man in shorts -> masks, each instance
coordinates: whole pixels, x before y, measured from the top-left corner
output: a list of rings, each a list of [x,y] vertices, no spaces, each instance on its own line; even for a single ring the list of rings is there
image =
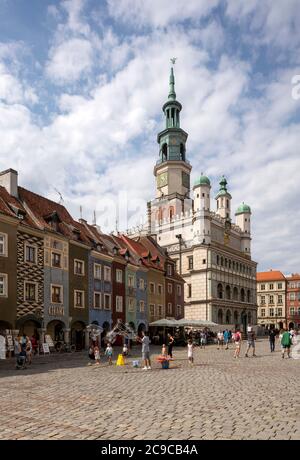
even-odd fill
[[[151,370],[150,353],[150,340],[148,334],[148,333],[143,331],[142,334],[142,340],[141,338],[142,346],[142,354],[144,362],[144,370]]]
[[[223,333],[221,330],[217,333],[217,347],[218,351],[221,345],[221,349],[223,349],[224,338]]]
[[[254,358],[256,356],[255,351],[255,334],[251,326],[249,326],[247,332],[247,344],[248,342],[247,351],[246,349],[245,357],[248,357],[248,353],[251,347],[253,348],[253,354]]]
[[[281,341],[282,353],[282,358],[284,358],[285,351],[287,351],[287,355],[289,359],[290,357],[290,349],[292,342],[292,340],[290,332],[286,329],[285,329],[282,335]]]

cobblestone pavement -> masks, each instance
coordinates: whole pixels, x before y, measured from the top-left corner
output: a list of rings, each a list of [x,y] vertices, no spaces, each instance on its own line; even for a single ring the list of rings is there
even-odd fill
[[[99,366],[88,366],[87,354],[80,353],[37,357],[28,370],[14,370],[14,360],[0,362],[0,439],[206,439],[300,439],[300,433],[300,359],[282,359],[279,350],[270,354],[267,340],[259,340],[257,344],[257,357],[245,358],[243,352],[240,359],[234,359],[232,345],[230,350],[217,350],[213,344],[204,350],[195,348],[195,366],[189,367],[186,349],[174,347],[174,359],[169,370],[165,370],[153,359],[152,371],[132,368],[131,360],[140,353],[140,347],[136,348],[127,365],[123,367],[110,366],[106,363]],[[152,359],[161,352],[158,347],[152,347]],[[247,346],[243,342],[242,353]]]

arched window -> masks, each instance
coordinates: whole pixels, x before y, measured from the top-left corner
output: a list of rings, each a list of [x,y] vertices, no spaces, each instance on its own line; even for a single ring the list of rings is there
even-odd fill
[[[223,258],[224,257],[221,257],[221,265],[222,267],[224,263]]]
[[[227,210],[229,207],[229,201],[227,198],[226,203]]]
[[[229,300],[231,299],[231,290],[229,285],[226,286],[226,292],[225,290],[226,294],[226,299]]]
[[[217,256],[217,260],[216,258],[217,264],[218,266],[220,263],[220,258],[218,254]]]
[[[233,300],[238,300],[238,291],[237,287],[234,287],[233,292]]]
[[[172,220],[174,216],[174,208],[172,205],[169,209],[169,219]]]
[[[228,309],[226,313],[226,324],[231,324],[231,311]]]
[[[251,312],[248,312],[248,324],[252,324],[252,316]]]
[[[217,297],[220,299],[224,298],[223,297],[223,287],[221,283],[219,283],[217,287]]]
[[[247,293],[247,302],[250,303],[251,301],[251,292],[248,288]]]
[[[234,321],[235,325],[238,324],[238,312],[236,311],[234,311]]]
[[[219,324],[223,324],[223,313],[222,309],[219,309],[218,312],[218,322]]]
[[[167,154],[168,148],[167,143],[164,143],[162,146],[162,161],[167,161]]]
[[[240,300],[243,302],[245,302],[245,292],[244,288],[242,288],[240,294]]]
[[[180,159],[183,161],[185,161],[185,148],[183,143],[181,143],[180,146]]]

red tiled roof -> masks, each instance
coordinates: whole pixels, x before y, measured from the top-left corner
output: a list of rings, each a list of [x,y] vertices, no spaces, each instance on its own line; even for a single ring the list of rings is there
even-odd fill
[[[276,281],[285,280],[285,276],[280,271],[276,270],[271,270],[267,272],[257,272],[257,273],[256,277],[257,281]]]
[[[143,265],[149,268],[154,268],[159,270],[163,270],[163,265],[162,267],[161,262],[159,265],[154,262],[148,258],[150,251],[141,243],[128,237],[129,236],[122,235],[121,237],[126,244],[133,250],[142,262]]]
[[[0,212],[6,215],[13,217],[18,218],[17,212],[23,216],[23,219],[19,219],[19,224],[32,227],[37,228],[37,226],[28,213],[20,200],[10,195],[4,187],[0,186]]]
[[[287,276],[286,279],[289,281],[294,281],[292,280],[299,281],[300,279],[300,274],[296,273],[297,274],[292,274],[291,276]]]

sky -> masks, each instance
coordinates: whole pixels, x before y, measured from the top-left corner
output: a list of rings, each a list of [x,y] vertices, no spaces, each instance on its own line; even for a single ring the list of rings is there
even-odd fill
[[[278,269],[286,273],[300,272],[300,30],[300,9],[298,0],[205,0],[64,0],[0,0],[0,171],[11,167],[18,171],[20,185],[65,205],[75,218],[82,217],[92,223],[95,210],[97,223],[105,231],[115,230],[117,213],[119,230],[133,227],[146,219],[146,202],[155,197],[153,169],[158,157],[157,133],[164,128],[162,106],[167,99],[171,57],[177,57],[175,72],[177,99],[182,103],[181,126],[188,134],[187,157],[193,166],[191,184],[202,172],[211,178],[213,197],[217,192],[221,175],[226,175],[234,211],[243,200],[252,208],[252,256],[258,263],[258,271]],[[217,207],[212,199],[212,210]]]

